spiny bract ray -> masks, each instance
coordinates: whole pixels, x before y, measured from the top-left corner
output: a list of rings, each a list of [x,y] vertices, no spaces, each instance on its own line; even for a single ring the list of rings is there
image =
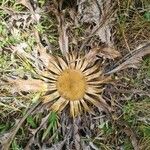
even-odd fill
[[[47,68],[43,71],[39,71],[39,76],[40,74],[42,80],[41,81],[39,85],[38,83],[38,90],[45,91],[45,93],[42,99],[43,103],[50,103],[50,108],[54,111],[59,112],[66,108],[68,105],[70,108],[70,112],[71,116],[75,117],[84,111],[90,111],[90,107],[93,103],[96,107],[104,107],[108,109],[109,111],[109,107],[107,104],[101,96],[101,92],[103,91],[102,84],[107,82],[111,79],[110,78],[103,75],[101,66],[96,63],[92,63],[92,65],[91,66],[89,61],[84,57],[75,53],[70,53],[72,54],[67,54],[66,57],[62,58],[58,56],[54,57],[55,56],[49,56],[50,59],[48,65],[44,68]],[[31,83],[26,82],[27,85],[31,85]],[[18,80],[14,81],[17,86],[17,81]],[[30,89],[30,90],[35,92],[35,90]],[[34,78],[34,82],[36,81]],[[44,87],[44,89],[40,88]]]

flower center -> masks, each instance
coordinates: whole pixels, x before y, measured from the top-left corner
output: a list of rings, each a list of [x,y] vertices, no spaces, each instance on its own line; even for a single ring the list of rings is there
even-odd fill
[[[63,97],[68,100],[72,101],[79,100],[83,97],[85,93],[86,83],[85,78],[81,72],[77,70],[73,69],[67,69],[63,71],[58,78],[57,83],[57,87],[58,91],[62,97]]]

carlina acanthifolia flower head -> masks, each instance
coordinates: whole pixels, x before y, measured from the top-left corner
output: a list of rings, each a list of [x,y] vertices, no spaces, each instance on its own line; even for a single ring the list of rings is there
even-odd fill
[[[105,101],[101,96],[101,93],[103,90],[102,84],[110,80],[110,77],[105,77],[102,72],[100,67],[101,66],[94,62],[92,66],[90,66],[88,61],[86,58],[76,54],[68,54],[66,57],[62,58],[58,56],[54,57],[52,57],[52,59],[49,63],[48,68],[46,72],[43,76],[49,80],[47,87],[47,91],[44,97],[43,98],[43,103],[52,102],[52,104],[50,108],[54,111],[62,111],[68,104],[70,107],[70,114],[74,117],[81,113],[83,110],[86,111],[90,111],[90,108],[91,104],[92,104],[98,107],[109,107]]]

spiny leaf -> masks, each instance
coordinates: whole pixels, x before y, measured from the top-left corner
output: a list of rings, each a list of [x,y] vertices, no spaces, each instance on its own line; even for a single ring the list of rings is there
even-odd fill
[[[107,75],[114,73],[127,68],[138,68],[140,63],[141,62],[143,57],[149,54],[150,54],[150,43],[149,43],[145,45],[140,48],[139,48],[135,50],[131,53],[131,55],[130,57],[128,53],[122,60],[120,60],[117,64],[113,65],[116,67],[113,67],[113,69],[105,73]]]
[[[40,56],[39,57],[42,61],[45,66],[47,67],[49,64],[49,62],[51,59],[50,55],[46,52],[46,48],[42,45],[40,38],[39,32],[35,29],[33,30],[34,32],[35,38],[37,43],[37,47],[36,48],[38,51]]]
[[[69,49],[69,43],[68,39],[67,30],[68,26],[66,22],[65,24],[65,21],[64,16],[65,12],[61,11],[61,14],[58,9],[61,9],[62,3],[64,1],[60,1],[58,2],[54,0],[55,8],[55,10],[53,11],[55,14],[58,21],[58,25],[59,41],[59,46],[61,51],[63,55],[67,53],[68,53]],[[59,7],[61,8],[58,8]]]
[[[2,135],[0,135],[0,142],[2,146],[2,148],[0,149],[5,150],[9,150],[10,146],[18,131],[21,126],[29,115],[38,108],[39,105],[40,107],[41,103],[42,102],[39,102],[35,104],[30,108],[29,108],[24,116],[18,121],[16,123],[14,126],[14,128],[12,128],[9,132],[5,133]]]
[[[87,59],[89,60],[89,59],[93,61],[94,60],[95,60],[97,56],[98,56],[110,59],[114,59],[121,56],[121,55],[118,51],[111,47],[97,47],[90,50],[90,51],[86,56]]]
[[[44,82],[40,80],[32,79],[27,80],[19,79],[14,80],[12,79],[8,79],[9,83],[11,84],[13,88],[12,87],[12,92],[19,92],[23,91],[28,92],[43,92],[47,90],[47,84]]]

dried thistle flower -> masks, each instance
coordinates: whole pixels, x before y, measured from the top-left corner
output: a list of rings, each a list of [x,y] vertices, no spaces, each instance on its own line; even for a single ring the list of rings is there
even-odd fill
[[[39,71],[39,75],[40,75],[42,80],[37,79],[23,80],[11,80],[11,82],[14,86],[14,90],[19,91],[40,91],[44,92],[44,95],[42,99],[43,103],[50,103],[50,109],[51,109],[56,112],[60,112],[68,106],[70,107],[70,112],[71,116],[75,117],[83,111],[88,111],[89,113],[91,105],[95,105],[97,107],[101,107],[105,109],[110,109],[109,106],[101,96],[101,92],[103,91],[103,87],[102,84],[103,84],[110,80],[110,76],[108,77],[104,76],[103,74],[101,65],[97,63],[92,63],[88,61],[87,57],[84,57],[76,53],[74,54],[71,53],[66,55],[62,58],[58,56],[55,57],[51,55],[49,55],[46,68],[47,69]]]

